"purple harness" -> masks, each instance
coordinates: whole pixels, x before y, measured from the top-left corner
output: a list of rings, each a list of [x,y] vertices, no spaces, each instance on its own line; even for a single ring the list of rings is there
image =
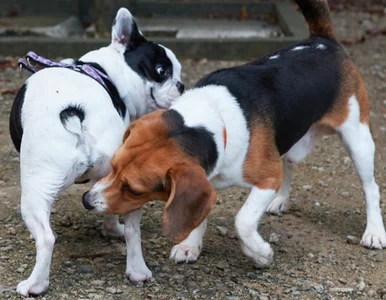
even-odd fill
[[[110,96],[110,97],[115,108],[121,116],[123,118],[125,118],[126,112],[126,108],[125,104],[121,98],[118,91],[116,87],[107,74],[103,72],[103,70],[98,64],[79,61],[73,64],[68,64],[60,62],[55,62],[43,57],[42,57],[31,51],[27,53],[26,58],[20,58],[18,62],[20,69],[20,73],[24,68],[32,73],[35,73],[45,68],[56,67],[69,69],[80,73],[88,76],[97,81],[101,85],[103,86]],[[97,69],[101,68],[101,70]]]
[[[86,63],[78,64],[68,64],[60,62],[55,62],[43,57],[42,57],[31,51],[26,54],[26,59],[22,58],[19,59],[18,62],[20,69],[20,73],[24,68],[32,73],[35,73],[41,70],[41,69],[53,67],[65,68],[79,72],[88,76],[94,79],[106,89],[110,95],[110,91],[104,81],[108,81],[111,85],[115,86],[114,84],[108,76],[91,65]]]

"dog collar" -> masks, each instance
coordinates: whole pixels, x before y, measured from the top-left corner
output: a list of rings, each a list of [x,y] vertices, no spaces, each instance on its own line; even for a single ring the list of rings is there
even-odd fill
[[[99,65],[92,63],[87,63],[79,61],[73,64],[69,64],[61,62],[55,62],[43,57],[38,55],[35,52],[31,51],[27,53],[26,58],[19,58],[18,63],[20,70],[20,74],[24,68],[32,73],[35,73],[45,68],[56,67],[69,69],[83,74],[88,76],[97,81],[101,85],[103,86],[110,96],[112,100],[115,107],[120,115],[124,118],[126,113],[126,107],[123,101],[120,97],[118,91],[116,87],[109,77]]]

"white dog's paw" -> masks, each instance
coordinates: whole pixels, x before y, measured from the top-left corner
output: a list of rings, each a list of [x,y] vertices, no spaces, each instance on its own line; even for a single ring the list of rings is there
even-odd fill
[[[49,284],[48,280],[39,281],[32,279],[34,278],[30,278],[28,279],[23,281],[18,284],[17,289],[16,288],[17,292],[18,293],[26,297],[31,296],[35,296],[39,295],[45,291]]]
[[[272,200],[272,201],[266,210],[266,212],[277,215],[288,212],[289,204],[288,197],[279,196]]]
[[[109,226],[105,224],[103,224],[101,229],[103,236],[118,237],[124,237],[124,225],[122,224],[117,224],[113,226]]]
[[[386,248],[386,233],[383,228],[381,229],[366,229],[361,241],[361,245],[362,245],[367,248],[374,249],[381,249]]]
[[[272,262],[273,258],[274,252],[269,243],[265,242],[261,243],[259,243],[258,247],[252,247],[258,250],[253,250],[249,247],[243,243],[241,243],[241,245],[243,253],[254,261],[257,268],[262,268],[269,265]]]
[[[145,265],[145,268],[140,269],[142,270],[128,269],[126,271],[126,276],[133,282],[140,282],[148,280],[151,278],[152,278],[152,273]]]
[[[178,244],[173,247],[171,251],[170,259],[177,263],[191,263],[197,261],[202,249],[201,250],[202,246],[189,246],[181,244]]]

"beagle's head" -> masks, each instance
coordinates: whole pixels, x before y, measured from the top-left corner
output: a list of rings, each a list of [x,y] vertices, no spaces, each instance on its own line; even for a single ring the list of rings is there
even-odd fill
[[[124,214],[142,207],[146,202],[154,200],[161,200],[166,202],[163,219],[164,233],[177,242],[181,241],[207,217],[215,202],[216,194],[206,177],[206,172],[201,166],[198,160],[184,152],[170,133],[179,125],[165,118],[169,111],[158,110],[133,122],[124,135],[123,144],[116,152],[111,162],[112,170],[110,174],[96,183],[92,189],[83,195],[83,203],[85,208],[105,213],[118,214]]]

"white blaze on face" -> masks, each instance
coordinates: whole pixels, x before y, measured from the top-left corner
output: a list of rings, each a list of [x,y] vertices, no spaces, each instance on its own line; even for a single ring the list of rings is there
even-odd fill
[[[88,201],[90,205],[94,207],[94,209],[98,212],[103,212],[108,208],[107,205],[106,201],[103,195],[104,190],[110,186],[111,182],[105,182],[102,180],[98,182],[97,182],[89,192],[88,197]]]

